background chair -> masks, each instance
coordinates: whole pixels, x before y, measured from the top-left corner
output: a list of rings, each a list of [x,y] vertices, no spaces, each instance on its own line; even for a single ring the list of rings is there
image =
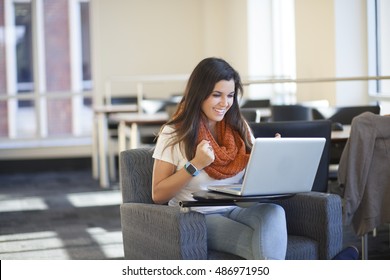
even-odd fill
[[[241,103],[240,107],[243,108],[266,108],[270,107],[271,103],[269,99],[244,99]]]
[[[255,111],[256,111],[255,121],[258,122],[262,122],[269,121],[270,117],[268,115],[270,114],[262,115],[260,110],[269,109],[271,105],[271,103],[269,99],[243,99],[240,105],[241,111],[244,112],[244,117],[249,121],[248,119],[250,119],[254,118],[254,114],[250,112]]]
[[[125,259],[238,259],[238,256],[210,250],[207,247],[207,232],[204,215],[198,212],[186,211],[179,207],[153,204],[151,193],[153,161],[151,149],[141,148],[120,152],[120,183],[123,201],[120,207],[122,229]],[[274,200],[285,209],[288,233],[287,259],[331,259],[342,249],[342,237],[341,198],[337,195],[314,192],[298,194],[291,198],[282,200]]]
[[[352,224],[355,233],[362,238],[362,259],[368,259],[367,240],[367,234],[379,226],[390,222],[390,175],[389,171],[390,161],[390,116],[381,116],[370,112],[366,112],[354,118],[352,123],[350,136],[341,157],[339,165],[339,183],[342,190],[342,194],[344,201],[344,220],[347,225]]]
[[[110,178],[113,182],[117,180],[117,172],[118,162],[116,159],[118,155],[118,127],[119,123],[109,118],[108,121],[108,138],[109,168]],[[172,96],[170,99],[144,98],[141,103],[142,112],[146,114],[153,114],[166,111],[166,107],[178,104],[176,96]],[[156,136],[160,129],[161,125],[149,124],[139,124],[139,142],[144,146],[154,146]],[[131,104],[138,105],[138,97],[135,95],[123,95],[119,96],[112,96],[105,98],[106,104],[113,105],[129,105]]]
[[[329,154],[331,130],[331,122],[327,120],[319,120],[315,121],[297,121],[279,122],[257,123],[249,123],[255,137],[274,137],[276,133],[280,133],[284,137],[325,137],[326,142],[320,162],[313,185],[312,191],[327,192],[328,188],[329,159]]]
[[[317,100],[312,100],[299,102],[299,105],[301,105],[312,108],[312,119],[314,120],[321,119],[319,120],[326,119],[326,118],[323,114],[323,112],[327,112],[331,110],[331,108],[328,100],[324,99],[321,99]]]
[[[141,105],[144,113],[149,114],[153,114],[162,112],[166,112],[166,106],[174,103],[170,99],[150,98],[145,97],[142,101]],[[140,139],[139,140],[142,145],[151,146],[155,145],[156,136],[159,131],[161,127],[160,125],[148,124],[139,125],[139,135]]]
[[[248,123],[249,122],[260,122],[260,113],[258,109],[254,108],[243,108],[239,110],[241,111],[241,113]]]
[[[333,128],[335,128],[335,124],[341,124],[341,130],[343,125],[351,125],[353,118],[365,112],[371,112],[375,114],[380,114],[380,105],[372,105],[370,106],[359,106],[339,107],[334,109],[334,112],[328,119],[332,121],[333,125]],[[330,175],[330,180],[337,180],[338,172],[338,165],[343,151],[345,146],[346,142],[333,142],[330,148],[330,164],[332,165]]]
[[[167,104],[165,108],[166,111],[168,115],[168,118],[171,119],[174,114],[177,110],[178,109],[178,105],[177,103],[173,103],[171,104]]]
[[[272,105],[271,108],[271,121],[275,122],[278,121],[308,121],[313,119],[312,114],[312,108],[301,105]]]
[[[371,112],[375,114],[380,114],[380,106],[378,105],[371,105],[369,106],[357,106],[341,107],[335,108],[335,110],[334,114],[329,117],[329,120],[345,125],[349,125],[352,123],[352,119],[357,116],[365,112]]]

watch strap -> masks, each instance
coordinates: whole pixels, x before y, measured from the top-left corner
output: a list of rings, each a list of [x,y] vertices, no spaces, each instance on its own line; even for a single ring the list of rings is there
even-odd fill
[[[185,170],[192,176],[194,177],[198,175],[199,174],[199,170],[190,162],[187,162],[184,166]]]

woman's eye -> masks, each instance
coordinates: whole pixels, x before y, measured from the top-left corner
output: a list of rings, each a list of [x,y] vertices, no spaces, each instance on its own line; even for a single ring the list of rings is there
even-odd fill
[[[215,98],[219,98],[222,97],[222,93],[214,92],[216,93],[212,93],[211,96]],[[232,94],[228,94],[226,97],[230,99],[234,98],[234,93],[230,93]]]

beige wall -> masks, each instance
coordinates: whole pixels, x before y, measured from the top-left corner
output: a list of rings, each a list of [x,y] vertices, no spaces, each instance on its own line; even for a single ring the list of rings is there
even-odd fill
[[[368,76],[368,53],[367,20],[367,5],[365,0],[345,0],[341,1],[319,0],[296,0],[296,34],[297,78],[363,77]],[[327,99],[331,105],[344,106],[362,105],[369,103],[368,92],[368,83],[363,81],[334,82],[321,83],[299,84],[297,90],[297,101],[303,101],[317,99]]]
[[[254,54],[249,44],[248,27],[248,0],[95,0],[91,2],[92,12],[92,26],[93,64],[96,95],[96,103],[100,102],[104,89],[104,82],[111,77],[118,76],[168,74],[188,74],[201,59],[208,56],[220,56],[230,61],[243,77],[252,74],[249,70]],[[358,76],[365,76],[367,72],[366,24],[364,0],[345,0],[349,4],[339,4],[345,1],[315,0],[295,0],[296,36],[296,67],[297,78],[320,78]],[[331,105],[344,105],[353,99],[353,103],[360,104],[367,102],[367,83],[339,84],[329,83],[298,84],[297,89],[297,101],[327,99]],[[160,86],[145,88],[146,95],[161,96],[182,91],[185,82],[163,88]],[[267,34],[262,32],[262,44],[272,46]],[[130,89],[118,87],[118,92],[130,91],[135,92],[135,88]],[[353,20],[353,24],[347,25],[349,19]]]
[[[237,0],[215,0],[211,1],[203,0],[147,0],[95,0],[91,2],[92,12],[92,26],[93,64],[97,95],[96,103],[100,103],[100,97],[104,91],[104,84],[107,79],[116,76],[149,75],[169,75],[190,73],[197,63],[206,56],[218,56],[223,57],[233,64],[239,71],[245,74],[247,67],[246,8],[245,1]],[[165,92],[161,92],[161,87],[150,86],[144,90],[149,96],[164,95],[177,92],[184,87],[182,83],[177,83]],[[117,85],[117,92],[127,91],[123,85]]]
[[[334,10],[333,1],[325,0],[295,0],[296,16],[296,54],[297,78],[324,78],[335,77],[336,73],[335,61],[336,57],[335,42],[335,37]],[[298,84],[297,89],[297,101],[304,101],[316,99],[326,99],[333,105],[336,99],[335,83],[311,83],[309,84]]]
[[[92,12],[93,44],[96,48],[94,53],[95,87],[100,95],[104,89],[104,82],[108,79],[115,76],[170,74],[187,73],[201,55],[202,40],[200,40],[201,33],[201,26],[200,7],[196,0],[188,1],[172,0],[166,1],[150,0],[152,1],[136,0],[99,0],[91,2]]]
[[[203,18],[203,34],[200,36],[204,43],[204,48],[202,52],[203,57],[212,56],[219,56],[226,59],[240,72],[241,76],[248,76],[248,36],[247,5],[246,0],[202,0]]]
[[[335,36],[336,40],[336,75],[340,77],[351,76],[369,76],[368,57],[367,0],[345,0],[335,2],[335,12],[336,32]],[[336,103],[340,106],[349,106],[365,104],[369,102],[368,89],[368,82],[364,81],[356,81],[354,82],[339,82],[336,86]]]

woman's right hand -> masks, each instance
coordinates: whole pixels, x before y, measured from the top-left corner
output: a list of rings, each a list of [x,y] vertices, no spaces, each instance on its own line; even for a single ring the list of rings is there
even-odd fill
[[[208,166],[215,160],[215,156],[214,151],[211,145],[210,146],[210,141],[206,140],[202,140],[197,146],[195,156],[191,161],[191,162],[196,168],[200,170]]]
[[[168,202],[172,198],[191,180],[192,176],[189,176],[188,172],[183,168],[178,172],[176,172],[176,166],[170,163],[160,160],[155,159],[154,164],[152,184],[152,198],[154,202],[160,204]],[[211,164],[214,161],[215,157],[214,153],[209,141],[203,139],[198,145],[196,149],[195,156],[191,161],[192,164],[199,170],[200,170]]]

